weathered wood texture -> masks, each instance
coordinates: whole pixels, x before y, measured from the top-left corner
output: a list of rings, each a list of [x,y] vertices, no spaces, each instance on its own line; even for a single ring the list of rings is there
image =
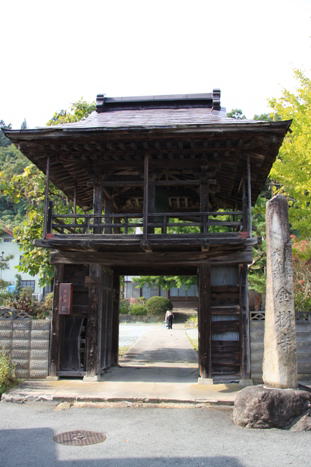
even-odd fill
[[[49,375],[55,377],[59,368],[59,357],[60,335],[60,328],[59,323],[60,317],[58,313],[59,284],[62,282],[64,273],[64,264],[59,264],[55,266],[55,271],[53,293],[53,307],[52,328],[50,344],[50,356]]]
[[[111,366],[118,366],[119,340],[119,316],[120,294],[120,276],[114,272],[113,279],[113,307],[112,330],[112,349]]]
[[[205,264],[200,266],[198,271],[199,277],[199,307],[198,318],[199,360],[199,372],[201,378],[211,378],[212,373],[211,338],[211,324],[210,301],[210,295],[211,291],[210,284],[210,267]]]

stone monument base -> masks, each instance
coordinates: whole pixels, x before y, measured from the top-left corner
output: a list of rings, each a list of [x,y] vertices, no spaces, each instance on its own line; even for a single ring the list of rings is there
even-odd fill
[[[290,429],[293,431],[311,431],[311,392],[294,389],[277,389],[265,387],[261,385],[243,388],[237,395],[234,406],[233,415],[233,420],[235,424],[247,428],[273,428]]]

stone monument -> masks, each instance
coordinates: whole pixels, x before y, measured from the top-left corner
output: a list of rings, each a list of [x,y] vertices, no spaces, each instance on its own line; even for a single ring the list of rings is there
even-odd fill
[[[284,428],[296,431],[311,431],[311,392],[296,390],[297,384],[296,341],[292,261],[288,221],[288,208],[286,198],[278,194],[267,203],[266,216],[267,270],[265,329],[263,373],[263,385],[243,388],[236,396],[233,413],[233,421],[238,425],[249,428]]]
[[[266,216],[267,267],[266,303],[263,372],[263,381],[265,386],[272,388],[297,388],[296,340],[292,261],[292,256],[288,222],[288,207],[286,198],[278,194],[267,203]]]

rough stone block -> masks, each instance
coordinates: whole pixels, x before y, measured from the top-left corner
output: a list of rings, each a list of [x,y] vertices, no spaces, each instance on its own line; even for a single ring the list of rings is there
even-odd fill
[[[38,350],[43,349],[43,350],[47,349],[48,351],[49,347],[49,340],[46,339],[42,340],[32,339],[31,342],[31,349],[34,350]]]
[[[40,369],[33,370],[31,369],[29,373],[29,377],[32,378],[46,378],[48,375],[48,368],[44,369],[38,370]]]
[[[3,339],[11,339],[12,337],[12,330],[10,329],[1,329],[0,332],[0,340]]]
[[[49,340],[49,330],[32,330],[31,335],[31,339],[34,340],[38,339],[39,340]]]
[[[234,405],[233,416],[234,423],[243,427],[250,428],[288,428],[300,417],[307,413],[311,404],[311,392],[292,389],[281,389],[267,388],[263,386],[251,386],[243,389],[237,394]]]
[[[10,339],[0,339],[0,349],[2,349],[6,351],[11,350],[12,346],[12,340]]]
[[[13,327],[13,320],[4,319],[0,319],[0,329],[3,330],[11,330]]]
[[[32,330],[50,330],[51,322],[50,320],[33,320],[32,323]]]
[[[30,355],[30,357],[31,361],[36,360],[47,360],[49,356],[49,352],[48,349],[44,350],[40,349],[41,350],[31,350]]]
[[[48,368],[48,359],[44,360],[31,360],[30,363],[30,370],[43,370],[47,368]]]
[[[26,369],[19,368],[15,368],[15,374],[17,378],[26,379],[30,377],[30,373],[28,368]]]
[[[13,344],[14,348],[19,349],[29,349],[30,347],[30,340],[26,339],[21,339],[19,340],[14,340]]]
[[[12,334],[13,341],[15,340],[26,339],[30,339],[30,330],[24,329],[19,329],[17,330],[13,330],[13,336]]]
[[[26,370],[28,371],[29,367],[29,359],[21,360],[23,359],[12,359],[13,363],[15,364],[15,368],[17,369],[21,369]]]
[[[11,354],[12,359],[17,360],[24,360],[29,359],[29,350],[27,350],[17,349],[13,348]]]
[[[30,330],[31,328],[32,320],[30,319],[24,319],[20,320],[13,320],[13,329],[20,330]]]

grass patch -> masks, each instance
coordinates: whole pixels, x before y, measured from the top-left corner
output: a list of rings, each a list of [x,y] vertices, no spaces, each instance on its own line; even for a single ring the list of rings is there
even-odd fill
[[[194,316],[190,316],[184,324],[185,327],[188,328],[197,328],[198,326],[198,316],[196,315]]]
[[[198,352],[198,340],[189,336],[188,333],[186,333],[189,341],[194,350]]]
[[[119,354],[118,354],[121,359],[126,353],[127,353],[131,346],[129,345],[125,346],[123,346],[119,347]]]

